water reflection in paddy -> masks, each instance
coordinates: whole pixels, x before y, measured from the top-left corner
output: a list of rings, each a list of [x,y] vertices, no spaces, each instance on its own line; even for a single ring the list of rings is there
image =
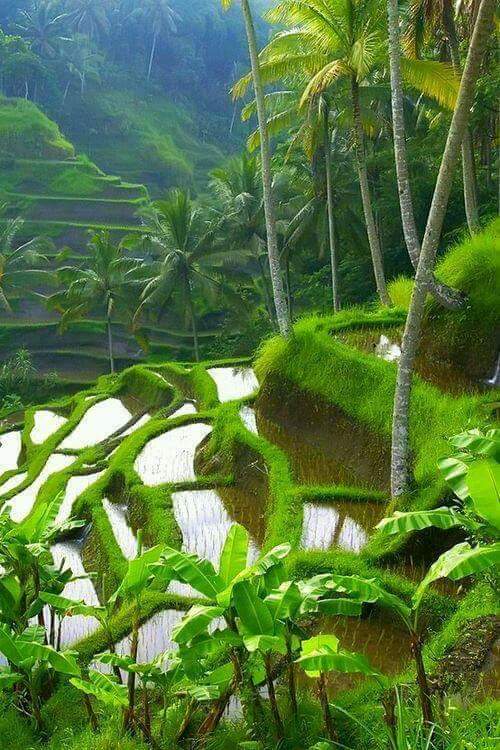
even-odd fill
[[[325,503],[305,503],[302,538],[301,543],[305,549],[328,549],[335,545],[343,549],[358,552],[366,544],[375,524],[379,521],[382,515],[382,507],[370,502],[352,503],[341,501],[336,506]]]
[[[171,610],[165,610],[155,614],[146,622],[140,628],[139,633],[137,662],[142,663],[149,662],[166,651],[174,650],[178,646],[171,639],[171,634],[173,629],[180,621],[185,614],[183,611]],[[129,655],[131,646],[131,637],[129,634],[116,645],[116,653],[123,655]]]
[[[34,426],[31,432],[30,437],[34,444],[41,444],[67,422],[67,419],[49,410],[39,410],[35,412],[34,419]]]
[[[218,398],[222,402],[243,398],[252,394],[258,387],[258,382],[253,370],[249,367],[219,367],[206,370],[216,383],[218,394]]]
[[[127,513],[127,505],[111,503],[108,499],[103,498],[103,506],[112,527],[113,533],[118,544],[125,558],[130,560],[136,557],[137,551],[137,540],[132,530],[129,525]]]
[[[74,476],[70,478],[67,484],[64,499],[56,518],[56,523],[59,524],[69,519],[71,515],[74,502],[85,490],[97,481],[102,476],[103,472],[96,473],[79,476]]]
[[[0,488],[1,492],[0,493],[0,497],[6,494],[10,491],[18,486],[23,482],[24,482],[27,476],[27,472],[22,472],[12,477],[3,484]]]
[[[257,426],[256,417],[254,409],[248,406],[243,406],[240,410],[239,414],[246,428],[251,432],[258,434],[258,430]]]
[[[17,468],[22,445],[21,432],[19,431],[13,431],[0,435],[0,477],[4,472],[12,470]]]
[[[119,399],[109,398],[95,404],[86,412],[80,422],[70,435],[65,438],[60,447],[68,449],[80,449],[94,445],[106,439],[128,422],[132,416]]]
[[[70,568],[74,577],[85,576],[76,580],[72,581],[65,585],[62,595],[73,600],[83,600],[87,605],[98,606],[99,600],[94,585],[90,579],[86,577],[86,573],[81,558],[81,545],[76,542],[56,543],[51,550],[55,565],[59,567]],[[100,626],[96,618],[79,615],[64,618],[61,627],[61,645],[66,647],[91,634]]]
[[[57,454],[53,454],[48,460],[44,467],[36,479],[29,486],[9,500],[7,505],[11,507],[10,517],[17,522],[21,521],[31,512],[39,491],[43,485],[52,474],[59,472],[66,468],[76,460],[75,457]]]
[[[161,484],[195,480],[194,459],[197,446],[211,432],[211,426],[201,423],[197,423],[175,428],[154,438],[147,443],[135,461],[134,467],[144,484],[148,486],[155,486]]]

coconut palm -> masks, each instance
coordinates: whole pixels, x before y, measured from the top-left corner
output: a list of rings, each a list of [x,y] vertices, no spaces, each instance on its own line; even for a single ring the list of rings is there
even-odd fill
[[[149,57],[147,78],[150,79],[158,42],[160,35],[165,32],[176,32],[176,26],[179,16],[173,8],[171,3],[167,0],[145,0],[140,9],[140,13],[152,30],[152,40]]]
[[[217,233],[225,238],[230,237],[231,245],[251,261],[255,261],[265,304],[270,320],[274,320],[272,293],[269,287],[265,221],[262,193],[262,185],[258,161],[245,152],[239,157],[234,157],[223,166],[212,171],[210,186],[217,198],[217,212],[219,219],[217,223]]]
[[[21,11],[20,20],[16,27],[23,37],[30,40],[32,50],[44,58],[55,58],[59,51],[61,44],[66,39],[63,35],[65,22],[67,18],[67,13],[59,13],[52,3],[40,0],[29,10]]]
[[[110,24],[108,12],[110,8],[110,4],[109,0],[68,0],[65,5],[67,9],[68,15],[73,27],[77,33],[86,35],[91,39],[95,39],[100,36],[104,36],[109,32]]]
[[[166,199],[156,201],[143,215],[149,227],[144,240],[151,253],[152,259],[147,268],[148,273],[135,316],[136,323],[147,310],[154,310],[159,320],[164,315],[174,296],[180,304],[192,329],[195,358],[199,361],[199,338],[195,299],[195,288],[201,288],[205,295],[223,291],[224,287],[220,278],[226,254],[217,247],[210,236],[210,227],[204,220],[199,210],[195,209],[188,192],[180,189],[173,189]]]
[[[444,32],[451,61],[457,78],[461,78],[462,68],[459,39],[455,22],[455,10],[453,0],[412,0],[407,32],[405,36],[406,46],[409,54],[417,57],[420,53],[423,40],[432,34],[439,39]],[[473,148],[471,133],[468,127],[462,143],[462,160],[464,201],[466,217],[470,233],[475,233],[479,228],[479,222]],[[463,2],[460,10],[466,16],[473,15],[473,3],[468,3],[466,8]]]
[[[401,357],[399,361],[394,402],[392,437],[391,476],[391,490],[393,497],[397,498],[408,491],[410,484],[410,458],[409,413],[413,369],[419,343],[425,302],[435,264],[435,260],[451,189],[454,171],[465,131],[467,127],[477,79],[479,75],[482,56],[487,45],[495,7],[495,0],[481,0],[456,103],[438,176],[423,241],[409,310],[404,331]]]
[[[286,301],[280,263],[274,201],[272,188],[271,157],[269,134],[267,128],[267,122],[263,83],[260,68],[256,34],[249,0],[241,0],[251,64],[252,78],[256,102],[260,135],[260,143],[264,208],[266,224],[268,255],[275,309],[280,332],[285,336],[290,335],[291,325],[289,311]],[[232,5],[234,0],[221,0],[223,8],[228,10]]]
[[[63,289],[50,297],[48,301],[49,306],[62,314],[62,327],[90,312],[104,312],[106,326],[110,373],[115,371],[112,325],[115,313],[131,313],[134,299],[134,292],[140,282],[138,275],[142,265],[139,260],[125,256],[123,247],[112,242],[108,232],[104,231],[96,234],[88,245],[89,253],[85,260],[85,265],[80,267],[64,267],[58,270],[58,277]]]
[[[49,263],[45,253],[52,248],[52,243],[48,238],[36,237],[26,242],[18,242],[18,238],[22,231],[25,221],[19,217],[7,220],[4,228],[0,233],[0,307],[11,313],[11,300],[20,294],[24,295],[33,291],[36,285],[50,283],[53,277],[51,273],[38,267]]]
[[[379,78],[384,72],[386,64],[386,33],[383,9],[376,0],[350,0],[346,3],[342,0],[305,0],[298,4],[290,0],[283,0],[266,15],[270,21],[290,27],[276,35],[261,53],[260,66],[264,84],[281,78],[301,83],[304,88],[301,105],[312,105],[320,96],[334,87],[337,95],[342,83],[347,84],[351,111],[351,132],[355,150],[359,183],[376,284],[380,299],[385,304],[389,303],[386,287],[380,244],[377,232],[368,177],[362,106],[367,81],[376,74]],[[452,107],[455,91],[450,73],[446,67],[432,61],[412,61],[405,58],[404,71],[408,83]],[[236,85],[235,92],[240,95],[249,83],[247,76]]]

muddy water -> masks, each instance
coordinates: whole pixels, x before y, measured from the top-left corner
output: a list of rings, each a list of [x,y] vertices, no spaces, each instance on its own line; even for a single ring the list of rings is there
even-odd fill
[[[87,411],[80,422],[70,435],[65,438],[60,447],[70,449],[80,449],[95,445],[106,439],[128,422],[133,416],[118,398],[108,398],[94,405]]]
[[[136,557],[137,553],[137,540],[129,524],[127,513],[127,505],[111,503],[108,499],[103,498],[103,506],[111,525],[116,540],[125,558],[130,560]]]
[[[31,432],[30,437],[34,444],[40,444],[44,442],[61,427],[67,422],[67,419],[49,410],[38,410],[34,416],[34,426]]]
[[[100,626],[95,618],[78,615],[64,618],[61,625],[61,644],[66,647],[91,634]],[[71,568],[74,577],[86,575],[81,556],[81,545],[75,542],[55,544],[51,550],[55,565],[62,566],[64,560],[64,569]],[[75,600],[82,600],[87,604],[93,606],[99,606],[99,600],[94,585],[90,579],[82,578],[78,580],[69,582],[63,590],[63,596]]]
[[[216,383],[219,401],[224,402],[241,398],[251,395],[258,387],[258,381],[252,369],[248,367],[221,367],[206,370]]]
[[[199,444],[211,431],[211,427],[202,423],[198,423],[175,428],[149,441],[145,446],[135,461],[134,467],[144,484],[148,486],[187,481],[194,481],[196,477],[194,466],[194,461],[196,449]]]
[[[74,502],[86,489],[96,482],[102,476],[103,472],[80,476],[74,476],[70,478],[67,484],[64,499],[56,518],[56,523],[62,523],[67,520],[71,515]]]
[[[258,430],[257,426],[256,417],[254,409],[248,406],[243,406],[239,413],[243,423],[248,430],[253,433],[258,434]]]
[[[362,427],[338,409],[326,404],[319,404],[305,393],[295,391],[280,384],[266,383],[256,403],[256,415],[259,434],[280,447],[288,454],[295,480],[303,484],[344,484],[385,491],[389,489],[390,454],[389,445],[378,436]]]
[[[409,636],[404,628],[388,612],[380,611],[365,618],[325,617],[318,620],[315,628],[315,632],[335,635],[339,638],[341,647],[347,650],[363,653],[374,667],[386,675],[395,675],[403,671],[411,660]],[[362,675],[356,674],[351,675],[347,674],[331,673],[328,677],[329,693],[333,695],[340,690],[355,688],[365,679]],[[311,688],[314,692],[316,688],[315,681],[307,677],[304,673],[300,671],[300,680],[302,685]]]
[[[349,551],[359,552],[366,543],[375,525],[383,515],[383,506],[368,502],[352,503],[342,501],[334,505],[323,503],[305,503],[301,545],[306,549],[330,549],[333,545]]]
[[[45,466],[31,485],[9,500],[7,505],[11,507],[10,515],[13,521],[19,522],[25,518],[31,511],[33,507],[39,491],[43,485],[52,474],[59,472],[66,468],[76,460],[75,457],[57,454],[53,454],[48,460]]]
[[[0,436],[0,477],[4,472],[12,470],[17,468],[22,446],[21,431],[14,431],[12,432],[5,433]],[[0,490],[4,491],[3,486]]]

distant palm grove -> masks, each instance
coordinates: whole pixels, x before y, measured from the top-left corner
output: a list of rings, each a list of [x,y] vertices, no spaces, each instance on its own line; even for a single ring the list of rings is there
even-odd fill
[[[0,750],[238,750],[494,750],[500,739],[500,425],[500,281],[498,119],[498,4],[492,0],[0,0],[0,691]]]

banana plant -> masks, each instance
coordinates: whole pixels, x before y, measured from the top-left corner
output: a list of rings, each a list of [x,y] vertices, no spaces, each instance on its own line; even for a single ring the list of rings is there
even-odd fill
[[[455,506],[401,513],[396,511],[391,517],[383,519],[377,527],[382,534],[389,535],[408,533],[418,531],[431,526],[446,530],[455,527],[463,527],[471,539],[479,541],[500,539],[500,429],[493,428],[483,432],[477,429],[466,431],[451,438],[450,442],[455,450],[454,454],[438,460],[438,466],[442,476],[457,498]]]
[[[382,674],[371,665],[364,655],[354,652],[346,651],[340,647],[339,639],[334,634],[320,634],[302,642],[301,654],[297,661],[308,676],[317,679],[320,699],[326,731],[331,741],[336,742],[337,738],[328,698],[326,676],[329,672],[358,673],[374,677],[381,680]]]
[[[423,718],[426,724],[433,724],[433,713],[429,685],[423,658],[424,634],[421,619],[421,607],[424,596],[433,583],[444,578],[457,581],[471,575],[475,575],[492,570],[498,570],[500,563],[500,543],[473,547],[467,541],[456,545],[441,555],[430,567],[426,575],[417,588],[409,605],[399,597],[387,591],[374,579],[366,579],[356,576],[331,575],[331,581],[326,585],[339,592],[343,592],[367,602],[375,603],[394,612],[400,619],[410,633],[411,649],[416,667],[416,673]]]
[[[43,726],[41,711],[41,691],[51,673],[56,673],[73,678],[79,678],[81,674],[76,658],[76,653],[71,651],[61,652],[56,651],[52,646],[46,644],[45,628],[35,625],[27,627],[21,634],[14,633],[11,628],[4,624],[0,624],[0,653],[5,655],[10,669],[2,671],[3,679],[18,686],[19,695],[25,694],[28,698],[37,729],[41,730]]]
[[[139,633],[142,607],[141,606],[142,596],[145,590],[151,585],[153,577],[151,569],[154,564],[158,562],[164,551],[164,545],[158,545],[143,552],[143,537],[142,530],[137,531],[137,554],[135,558],[129,561],[127,570],[118,588],[111,596],[108,601],[108,605],[112,608],[124,601],[132,601],[132,623],[130,657],[134,663],[137,659],[139,640]],[[124,714],[124,727],[132,730],[135,719],[135,704],[136,672],[129,670],[127,683],[128,695],[128,707]]]

